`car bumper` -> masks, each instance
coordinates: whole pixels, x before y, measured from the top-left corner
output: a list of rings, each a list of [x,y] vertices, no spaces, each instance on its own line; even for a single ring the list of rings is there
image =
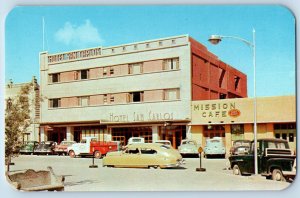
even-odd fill
[[[162,167],[166,168],[169,168],[178,167],[185,164],[186,163],[184,159],[181,160],[176,162],[177,163],[172,164],[168,164]]]

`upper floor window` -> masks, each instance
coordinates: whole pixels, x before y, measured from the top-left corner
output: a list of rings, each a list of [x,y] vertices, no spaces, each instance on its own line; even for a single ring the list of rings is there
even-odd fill
[[[179,69],[179,58],[171,58],[173,59],[168,59],[164,60],[164,64],[163,67],[164,65],[164,70],[174,70]]]
[[[75,80],[84,79],[88,79],[89,77],[89,70],[80,70],[76,72],[75,71],[74,78]]]
[[[142,102],[143,100],[143,96],[144,92],[132,92],[128,94],[128,102]]]
[[[107,94],[104,94],[103,97],[103,103],[106,104],[107,104]]]
[[[61,107],[61,99],[59,98],[55,98],[53,99],[49,99],[49,107],[52,108],[56,108]]]
[[[55,83],[60,82],[60,73],[56,73],[54,74],[49,74],[49,82],[51,83]]]
[[[143,73],[143,67],[142,63],[136,63],[132,64],[129,64],[129,68],[128,66],[129,70],[129,74],[138,74]]]
[[[80,97],[79,100],[79,106],[89,106],[89,96],[82,96],[84,97]]]
[[[113,75],[114,73],[114,68],[112,66],[110,69],[110,75]]]
[[[180,98],[179,95],[179,89],[166,89],[168,90],[164,90],[164,99],[167,100],[176,100]]]

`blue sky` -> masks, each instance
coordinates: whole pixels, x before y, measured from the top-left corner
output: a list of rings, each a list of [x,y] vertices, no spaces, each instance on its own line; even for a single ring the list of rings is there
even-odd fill
[[[126,6],[60,7],[56,6],[50,7],[35,6],[31,7],[17,7],[9,13],[6,19],[5,40],[5,82],[12,78],[15,83],[30,81],[34,74],[39,80],[39,52],[43,51],[42,17],[45,19],[45,52],[54,53],[99,46],[110,46],[178,35],[187,34],[202,43],[222,60],[248,75],[248,96],[253,98],[253,72],[251,48],[239,41],[225,38],[218,46],[211,45],[207,40],[211,34],[217,34],[241,37],[252,42],[252,28],[256,29],[257,67],[257,96],[295,95],[295,19],[291,12],[284,7],[278,6],[205,6],[201,5],[195,6],[168,6]]]

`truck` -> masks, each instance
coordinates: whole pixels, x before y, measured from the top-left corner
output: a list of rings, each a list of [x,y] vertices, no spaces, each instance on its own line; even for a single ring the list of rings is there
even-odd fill
[[[70,146],[68,146],[67,151],[70,157],[73,158],[77,156],[93,156],[99,160],[102,156],[107,154],[108,152],[121,150],[120,149],[120,145],[118,141],[97,141],[97,139],[93,137],[87,137],[83,139],[78,143],[73,144]]]
[[[296,174],[295,163],[295,159],[296,157],[290,148],[287,141],[282,139],[268,138],[270,139],[257,139],[257,154],[258,174],[260,174],[268,179],[272,179],[278,181],[284,181],[292,179],[293,180]],[[251,142],[251,147],[249,152],[241,155],[233,155],[229,157],[230,167],[235,175],[250,175],[255,173],[254,168],[254,141]]]

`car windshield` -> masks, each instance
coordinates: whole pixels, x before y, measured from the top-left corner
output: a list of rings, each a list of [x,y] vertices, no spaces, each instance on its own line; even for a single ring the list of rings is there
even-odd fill
[[[289,147],[287,143],[283,142],[268,142],[268,148],[272,148],[285,149],[289,149]]]
[[[161,145],[160,147],[164,149],[169,149],[172,148],[168,145]]]
[[[196,144],[192,141],[186,141],[182,142],[183,146],[185,144],[190,144],[194,145]]]
[[[242,146],[250,146],[250,143],[248,142],[235,142],[235,146],[237,147]]]

